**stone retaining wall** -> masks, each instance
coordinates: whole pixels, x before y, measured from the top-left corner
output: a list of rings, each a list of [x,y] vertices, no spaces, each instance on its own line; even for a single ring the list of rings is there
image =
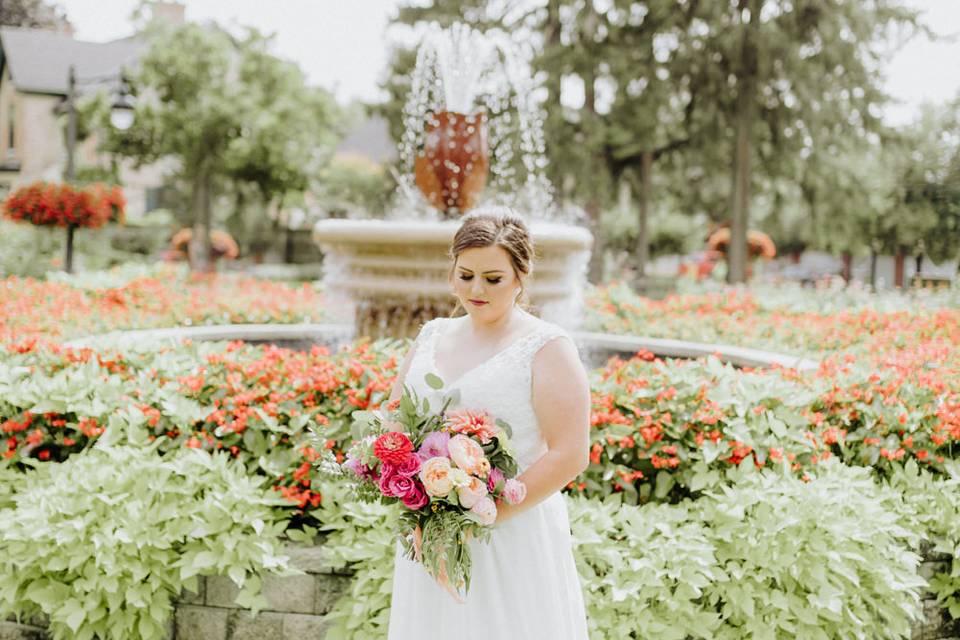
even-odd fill
[[[324,617],[350,582],[350,575],[331,571],[322,561],[319,547],[306,547],[289,546],[288,551],[294,564],[307,575],[264,579],[263,592],[269,606],[255,617],[233,604],[239,590],[228,578],[210,577],[201,580],[197,595],[185,591],[176,604],[174,617],[169,624],[168,640],[322,640],[326,631]],[[927,595],[923,602],[923,619],[914,626],[912,640],[960,640],[960,624],[951,621],[932,596]],[[0,640],[49,640],[44,619],[39,619],[20,624],[0,621]],[[921,575],[928,579],[950,567],[950,557],[923,549],[925,558],[921,566]]]

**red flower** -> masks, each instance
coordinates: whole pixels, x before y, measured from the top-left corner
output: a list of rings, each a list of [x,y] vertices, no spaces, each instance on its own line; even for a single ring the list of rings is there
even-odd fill
[[[396,465],[402,464],[413,450],[413,444],[405,434],[396,431],[392,431],[380,436],[374,443],[374,453],[377,458],[384,462]]]

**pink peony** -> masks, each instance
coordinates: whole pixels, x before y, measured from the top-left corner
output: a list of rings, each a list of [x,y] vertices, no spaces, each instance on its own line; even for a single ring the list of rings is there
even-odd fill
[[[497,468],[493,468],[490,472],[487,485],[488,491],[493,492],[495,489],[497,484],[504,480],[504,475],[502,471]]]
[[[501,435],[502,430],[495,423],[492,417],[484,411],[477,412],[468,410],[450,412],[447,416],[447,425],[453,431],[461,434],[477,436],[483,444],[487,444],[493,438]]]
[[[396,466],[396,473],[406,477],[412,477],[418,474],[422,464],[420,459],[417,454],[410,454],[404,461]]]
[[[516,505],[520,503],[525,499],[527,491],[526,485],[521,481],[511,478],[506,481],[503,491],[504,498],[510,505]]]
[[[426,491],[429,495],[437,497],[444,497],[452,490],[453,484],[450,474],[451,468],[449,459],[442,457],[434,457],[423,462],[419,475]]]
[[[490,471],[490,464],[479,444],[465,435],[457,435],[451,438],[448,446],[450,457],[457,467],[470,474],[485,478]]]
[[[486,484],[481,480],[475,477],[470,477],[470,484],[458,488],[457,492],[460,504],[467,509],[471,508],[482,498],[488,494]]]
[[[493,500],[488,496],[484,496],[475,503],[466,514],[469,518],[483,525],[491,525],[496,521],[497,513],[497,509]]]
[[[417,454],[424,460],[438,456],[449,457],[448,446],[450,435],[444,432],[431,432],[424,438],[420,448]]]

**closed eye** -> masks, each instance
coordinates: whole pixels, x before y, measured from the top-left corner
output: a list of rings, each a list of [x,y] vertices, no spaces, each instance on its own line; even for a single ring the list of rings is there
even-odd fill
[[[503,279],[498,277],[496,278],[487,278],[487,281],[491,284],[497,284]],[[468,281],[472,279],[473,275],[460,275],[460,279],[464,281]]]

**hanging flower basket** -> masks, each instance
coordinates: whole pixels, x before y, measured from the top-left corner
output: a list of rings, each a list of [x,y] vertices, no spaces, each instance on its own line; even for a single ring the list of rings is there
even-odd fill
[[[12,220],[27,222],[35,225],[67,227],[71,226],[92,228],[101,227],[110,220],[123,221],[126,202],[122,190],[119,186],[109,186],[99,183],[80,188],[74,187],[68,184],[37,182],[11,192],[3,204],[4,216]]]

